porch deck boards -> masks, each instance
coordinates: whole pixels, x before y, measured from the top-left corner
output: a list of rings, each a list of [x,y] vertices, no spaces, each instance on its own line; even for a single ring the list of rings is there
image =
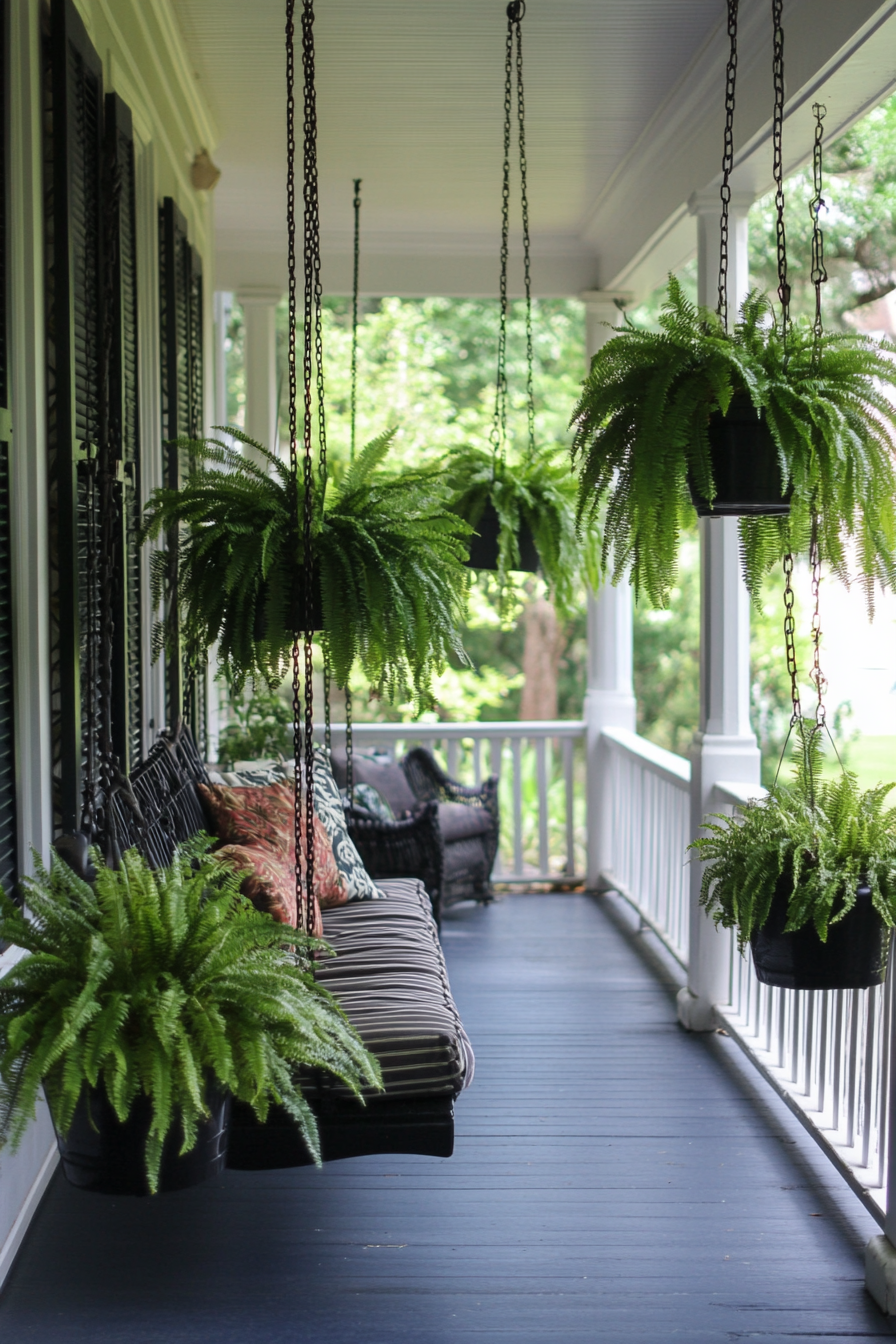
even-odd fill
[[[805,1149],[808,1141],[773,1101],[758,1107],[727,1057],[731,1042],[689,1036],[676,1026],[670,993],[598,902],[583,896],[515,896],[487,908],[462,907],[448,914],[444,939],[456,998],[477,1052],[477,1081],[458,1103],[457,1146],[452,1160],[380,1156],[290,1172],[230,1173],[211,1185],[154,1201],[120,1201],[80,1194],[55,1178],[0,1301],[0,1339],[19,1342],[127,1344],[445,1344],[461,1341],[657,1344],[675,1338],[691,1341],[877,1339],[896,1333],[863,1291],[863,1239],[876,1229],[852,1197]]]

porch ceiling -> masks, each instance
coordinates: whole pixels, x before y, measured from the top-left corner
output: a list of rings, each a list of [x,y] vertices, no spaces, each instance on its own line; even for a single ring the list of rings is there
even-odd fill
[[[524,28],[534,285],[539,293],[573,293],[596,286],[644,289],[695,246],[687,198],[714,180],[721,148],[720,107],[726,45],[723,0],[530,0]],[[324,281],[328,292],[344,292],[350,284],[351,181],[364,178],[364,257],[361,285],[367,293],[495,293],[499,220],[504,2],[465,0],[439,5],[412,0],[318,0],[316,28]],[[277,0],[173,0],[200,83],[222,131],[215,155],[223,173],[215,194],[218,286],[282,286],[285,276],[283,5]],[[896,79],[896,0],[790,0],[785,4],[788,111],[786,158],[793,167],[809,152],[812,98],[822,95],[829,104],[829,131],[848,124],[886,93]],[[771,96],[768,0],[742,0],[737,140],[742,185],[763,191],[769,185],[768,130]]]

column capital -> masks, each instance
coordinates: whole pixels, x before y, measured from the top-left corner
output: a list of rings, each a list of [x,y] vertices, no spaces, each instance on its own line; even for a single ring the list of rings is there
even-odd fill
[[[243,308],[254,305],[276,307],[283,295],[284,291],[278,288],[261,286],[249,286],[237,290],[236,295],[237,299]]]
[[[693,216],[711,215],[720,218],[721,212],[720,187],[713,187],[693,192],[688,201],[688,211]],[[732,190],[730,201],[730,213],[737,215],[745,215],[756,200],[755,193],[742,190]]]

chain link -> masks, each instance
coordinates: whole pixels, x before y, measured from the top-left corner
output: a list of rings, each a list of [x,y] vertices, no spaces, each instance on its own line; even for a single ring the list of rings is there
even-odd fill
[[[353,701],[350,687],[347,683],[345,690],[346,754],[346,791],[350,805],[353,805],[353,790],[354,786],[353,775]]]
[[[778,273],[778,294],[782,309],[782,329],[785,339],[789,326],[791,289],[787,279],[787,263],[784,207],[782,134],[784,110],[784,36],[782,24],[783,0],[772,0],[774,105],[772,134],[773,146],[773,175],[775,183],[777,267]]]
[[[784,628],[787,670],[790,677],[792,710],[790,725],[791,729],[799,723],[802,717],[798,678],[795,642],[794,594],[792,586],[792,577],[794,566],[793,554],[788,552],[783,559],[783,569],[785,577],[785,585],[783,598],[785,611]]]
[[[523,245],[525,302],[527,378],[527,411],[528,455],[530,459],[535,455],[535,421],[533,367],[534,363],[532,317],[530,243],[525,128],[525,109],[521,20],[525,12],[525,4],[511,4],[508,8],[509,23],[516,30],[516,63],[517,109],[521,192],[522,235]],[[515,11],[515,17],[511,19],[511,11]]]
[[[813,328],[817,353],[818,343],[823,333],[821,288],[828,278],[824,260],[824,236],[820,226],[819,213],[826,203],[823,198],[823,120],[827,110],[824,106],[816,102],[812,109],[816,119],[815,137],[813,151],[813,172],[814,194],[808,208],[812,224],[811,271],[810,277],[815,289],[815,315]]]
[[[506,454],[507,390],[506,359],[508,298],[509,214],[513,52],[514,21],[510,13],[512,6],[508,6],[508,24],[506,37],[503,145],[502,210],[499,294],[499,332],[495,404],[491,434],[491,439],[495,460],[503,460]]]
[[[813,513],[811,530],[810,553],[811,580],[813,600],[812,634],[813,650],[813,664],[811,679],[816,691],[817,700],[814,733],[821,733],[826,725],[826,711],[823,699],[827,684],[822,672],[820,664],[821,626],[820,617],[820,599],[821,561],[819,539],[819,522],[818,515]]]
[[[729,210],[731,198],[730,178],[733,167],[733,132],[737,62],[737,38],[738,0],[728,0],[727,13],[727,29],[730,42],[730,49],[726,72],[725,109],[726,114],[723,147],[721,196],[720,247],[720,257],[718,291],[718,312],[726,333],[728,329],[728,282],[729,244]]]
[[[355,179],[354,184],[354,196],[353,200],[354,218],[353,287],[351,362],[350,438],[350,460],[354,463],[356,448],[357,371],[359,284],[361,184],[362,179]]]

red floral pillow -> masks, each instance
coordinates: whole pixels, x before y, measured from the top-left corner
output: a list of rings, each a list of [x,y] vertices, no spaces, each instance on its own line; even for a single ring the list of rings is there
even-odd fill
[[[262,842],[286,856],[294,839],[294,786],[289,780],[264,786],[232,788],[225,785],[207,785],[200,783],[198,787],[216,834],[224,844],[253,845]]]
[[[216,851],[215,857],[229,861],[236,871],[243,873],[241,890],[258,909],[271,915],[277,922],[297,927],[297,909],[294,866],[288,863],[266,844],[246,845],[229,844]],[[313,931],[316,936],[322,936],[322,921],[319,904],[315,898]]]
[[[267,786],[233,789],[223,785],[198,785],[218,835],[225,843],[220,853],[227,851],[260,850],[268,852],[252,859],[258,869],[252,891],[244,882],[243,891],[259,909],[266,910],[281,922],[295,923],[297,913],[295,890],[294,795],[292,783],[288,781]],[[336,862],[329,834],[316,815],[313,820],[314,896],[317,908],[328,908],[346,903],[350,897],[347,883]],[[305,815],[300,818],[303,842],[302,873],[305,869],[304,845]]]

